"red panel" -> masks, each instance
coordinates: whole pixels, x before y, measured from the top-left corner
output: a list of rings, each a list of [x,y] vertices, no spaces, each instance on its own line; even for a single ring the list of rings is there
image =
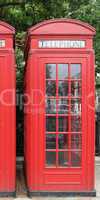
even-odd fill
[[[14,27],[13,27],[5,22],[1,21],[0,22],[0,34],[4,34],[2,35],[6,34],[10,34],[8,35],[12,34],[10,35],[15,34],[15,30]]]
[[[45,34],[50,35],[94,35],[95,33],[95,29],[91,26],[90,25],[85,23],[78,20],[68,19],[59,19],[55,20],[51,20],[45,21],[37,25],[32,27],[33,28],[30,28],[28,33],[34,35],[47,35]]]
[[[14,50],[12,49],[8,49],[7,43],[6,42],[5,50],[2,48],[0,48],[0,193],[5,192],[14,192],[15,190],[16,164],[16,121],[15,117],[16,113],[15,108],[15,83],[16,79],[15,74],[15,65]],[[10,33],[10,38],[9,42],[8,42],[11,48],[13,41],[13,36],[11,36],[11,32],[13,35],[15,30],[5,23],[1,22],[0,23],[0,30],[2,30],[2,37],[4,39],[7,41],[7,36],[9,39],[9,36],[3,34],[5,34],[5,32],[9,35]]]

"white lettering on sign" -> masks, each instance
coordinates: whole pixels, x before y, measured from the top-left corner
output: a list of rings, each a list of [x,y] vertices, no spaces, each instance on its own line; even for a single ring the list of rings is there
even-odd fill
[[[85,41],[83,40],[40,40],[39,43],[39,48],[85,48]]]
[[[0,48],[3,47],[5,47],[5,40],[0,40]]]

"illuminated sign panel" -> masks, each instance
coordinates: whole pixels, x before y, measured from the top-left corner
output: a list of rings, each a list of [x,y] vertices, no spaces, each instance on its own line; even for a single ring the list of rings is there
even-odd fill
[[[85,41],[83,40],[40,40],[38,46],[39,44],[39,48],[85,48]]]

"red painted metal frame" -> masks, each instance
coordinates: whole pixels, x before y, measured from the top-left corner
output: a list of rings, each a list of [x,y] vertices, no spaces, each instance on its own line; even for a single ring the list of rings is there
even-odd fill
[[[44,110],[44,112],[39,114],[39,133],[38,138],[40,138],[38,147],[39,155],[38,171],[38,175],[40,171],[39,180],[39,190],[63,190],[79,190],[82,188],[84,188],[85,181],[86,181],[85,170],[80,168],[79,166],[77,169],[73,167],[69,167],[71,166],[64,168],[63,167],[57,168],[46,168],[45,165],[45,141],[45,107],[44,102],[41,106],[40,104],[40,109]],[[84,71],[86,67],[86,66],[84,58],[83,60],[79,58],[73,58],[71,54],[71,58],[68,59],[68,57],[61,58],[60,59],[58,54],[55,59],[51,57],[52,58],[43,59],[41,58],[42,61],[40,61],[38,71],[40,67],[42,72],[40,75],[40,80],[39,78],[40,83],[41,84],[39,84],[41,88],[39,88],[44,94],[45,88],[45,67],[45,63],[50,63],[51,60],[53,61],[51,63],[81,63],[82,65],[82,70],[84,65]],[[86,162],[84,155],[86,148],[84,143],[82,145],[82,154],[83,152],[82,159],[82,168],[83,168],[84,163],[83,162],[83,157],[85,162]],[[84,123],[82,122],[84,125],[82,128],[82,132],[83,140],[84,141],[84,136],[87,136],[84,134],[85,130],[84,129],[85,123],[85,119],[82,115]],[[83,87],[82,90],[82,101],[83,103],[85,101],[85,97],[83,94]],[[86,111],[84,110],[86,109],[82,102],[82,109],[82,110]],[[43,145],[43,146],[42,150],[41,148],[41,141]],[[70,136],[70,132],[68,132],[69,137]],[[42,77],[44,73],[44,77],[41,78],[41,75]],[[83,71],[82,73],[82,79],[83,77]],[[83,181],[82,178],[83,177],[85,178]],[[85,88],[84,88],[85,90],[87,89]],[[56,175],[53,174],[55,173]],[[63,176],[63,181],[62,179]]]
[[[15,58],[13,46],[14,46],[14,36],[15,32],[14,28],[7,24],[8,23],[2,22],[0,20],[0,40],[5,40],[5,47],[1,47],[0,50],[0,196],[11,196],[15,195],[15,189],[16,169],[16,123],[15,114],[16,116],[15,107],[15,84],[16,80],[15,73]]]
[[[93,28],[91,28],[91,34],[86,30],[89,28],[85,23],[85,28],[86,34],[81,33],[78,28],[77,34],[67,34],[67,30],[65,34],[60,33],[58,28],[59,20],[53,20],[54,26],[58,25],[57,26],[56,34],[51,34],[50,28],[47,28],[48,34],[43,33],[45,29],[44,23],[34,28],[29,30],[26,48],[26,53],[25,51],[27,61],[25,71],[25,83],[26,87],[25,92],[30,95],[32,102],[25,106],[25,136],[24,134],[25,142],[25,162],[27,182],[28,189],[30,192],[35,191],[88,191],[94,191],[94,146],[95,136],[94,117],[95,113],[94,106],[94,53],[92,49],[92,39],[95,32]],[[82,167],[66,167],[55,168],[57,167],[47,168],[45,166],[45,100],[44,102],[45,94],[45,67],[46,63],[57,63],[55,64],[64,63],[69,64],[74,63],[78,63],[82,64],[82,128]],[[82,40],[84,38],[86,42],[86,47],[83,49],[38,49],[38,43],[39,39],[53,39],[57,39],[78,39]],[[68,30],[68,25],[67,23],[71,23],[71,21],[62,20],[61,23],[66,23],[66,25]],[[84,26],[82,22],[77,25]],[[47,23],[47,27],[49,27],[49,21]],[[43,98],[43,100],[40,105],[41,98]],[[73,23],[78,24],[74,21]],[[38,33],[38,28],[40,29]],[[50,23],[52,23],[51,19]],[[39,92],[32,92],[37,91]],[[36,30],[36,32],[33,31]]]

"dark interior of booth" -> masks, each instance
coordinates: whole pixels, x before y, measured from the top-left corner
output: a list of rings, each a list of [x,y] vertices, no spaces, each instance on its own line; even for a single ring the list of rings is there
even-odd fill
[[[26,187],[24,171],[24,116],[23,101],[24,103],[23,94],[23,71],[21,75],[22,77],[21,81],[17,80],[17,95],[16,93],[17,98],[15,99],[17,99],[16,108],[16,126],[17,124],[16,131],[16,171],[17,169],[16,174],[16,180],[17,178],[16,185],[16,193],[17,193],[16,195],[20,197],[25,197],[27,196]]]

